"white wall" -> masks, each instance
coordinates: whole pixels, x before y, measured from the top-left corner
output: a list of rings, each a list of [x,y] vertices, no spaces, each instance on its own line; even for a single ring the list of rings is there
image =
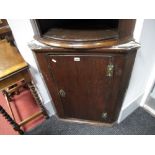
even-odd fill
[[[155,81],[155,19],[148,19],[144,21],[144,25],[141,38],[142,48],[141,48],[143,55],[144,62],[143,66],[144,74],[141,76],[145,76],[142,78],[145,78],[145,83],[142,85],[145,85],[145,92],[141,102],[141,106],[145,106],[144,105],[147,100],[148,95],[149,95],[153,85]],[[153,93],[152,95],[154,95]]]
[[[144,71],[142,65],[143,67],[144,60],[142,59],[144,59],[142,55],[141,49],[139,49],[136,56],[135,62],[134,64],[132,73],[130,81],[129,86],[127,90],[126,95],[124,100],[122,109],[125,109],[126,108],[133,102],[144,92],[144,88],[140,86],[144,85],[143,84],[144,80],[141,75],[145,74],[143,73]],[[143,20],[137,20],[135,28],[134,35],[135,40],[139,43],[140,41],[142,28],[143,26]]]
[[[15,39],[17,44],[17,46],[21,54],[25,60],[30,66],[31,72],[35,81],[36,84],[42,97],[43,102],[45,105],[45,107],[47,107],[49,114],[50,115],[54,114],[54,112],[50,102],[51,102],[51,99],[48,92],[47,91],[46,87],[42,78],[41,77],[36,64],[35,61],[34,57],[31,50],[30,50],[28,46],[27,47],[29,41],[33,40],[33,34],[34,36],[33,30],[31,25],[30,20],[8,20],[8,22],[11,28]]]
[[[151,97],[155,98],[155,86],[151,94]],[[154,78],[155,78],[155,77],[154,76]]]
[[[141,78],[145,79],[143,85],[142,83],[142,87],[144,84],[145,86],[148,81],[148,79],[152,71],[153,67],[155,64],[155,20],[147,19],[149,20],[144,20],[143,30],[142,32],[140,41],[141,45],[141,58],[143,61],[142,67],[143,69],[143,75],[142,73]]]
[[[138,104],[137,101],[136,104],[143,106],[145,103],[148,95],[152,87],[152,85],[155,80],[155,20],[147,19],[144,22],[141,34],[140,39],[141,48],[139,49],[137,54],[133,71],[131,78],[130,83],[123,105],[120,116],[118,122],[119,122],[124,118],[123,113],[127,108],[132,110],[131,106],[133,102],[135,105],[135,101],[138,100]],[[141,96],[141,100],[139,99]]]
[[[40,75],[33,56],[32,53],[32,51],[28,48],[27,43],[31,41],[33,38],[33,32],[30,20],[8,20],[10,26],[13,32],[14,36],[16,40],[17,45],[22,55],[26,61],[30,64],[32,71],[34,77],[36,81],[36,83],[40,91],[41,95],[43,98],[45,104],[50,112],[50,114],[54,114],[54,111],[52,107],[50,107],[50,98],[46,89],[46,87],[43,82]],[[120,121],[122,116],[123,111],[125,111],[127,107],[135,101],[141,94],[144,91],[141,86],[142,86],[145,81],[145,78],[142,78],[142,76],[140,76],[144,74],[144,68],[142,67],[144,63],[144,55],[139,51],[137,56],[136,59],[130,83],[123,105],[119,119]],[[143,24],[143,20],[137,20],[134,35],[136,41],[139,41],[141,30]],[[130,114],[130,112],[125,112],[126,115]]]

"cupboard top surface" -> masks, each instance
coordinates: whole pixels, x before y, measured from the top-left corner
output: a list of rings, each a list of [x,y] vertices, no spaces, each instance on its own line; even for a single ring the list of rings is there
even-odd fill
[[[54,28],[56,29],[51,29],[46,33],[44,35],[45,38],[50,38],[58,40],[71,41],[85,41],[83,42],[88,41],[97,41],[107,39],[118,38],[118,34],[117,29],[109,29],[111,30],[107,29],[103,30],[102,29],[92,30],[88,29],[90,30],[76,30],[70,29]]]

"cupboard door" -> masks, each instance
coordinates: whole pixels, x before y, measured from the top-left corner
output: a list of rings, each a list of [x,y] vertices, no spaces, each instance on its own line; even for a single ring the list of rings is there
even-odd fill
[[[108,107],[110,103],[111,90],[113,81],[113,65],[114,57],[105,55],[50,55],[49,57],[50,65],[50,69],[52,77],[57,88],[57,94],[60,99],[63,109],[64,114],[64,118],[73,118],[89,120],[100,121],[106,120],[108,115]]]

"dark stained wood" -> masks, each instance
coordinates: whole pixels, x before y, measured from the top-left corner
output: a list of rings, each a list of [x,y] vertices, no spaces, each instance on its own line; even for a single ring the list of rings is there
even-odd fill
[[[134,19],[122,19],[121,21],[120,19],[119,26],[119,39],[122,40],[124,39],[129,41],[132,40],[133,40],[133,34],[135,26],[136,20]]]
[[[132,49],[136,49],[140,47],[140,44],[136,43],[138,42],[133,42],[132,47],[131,45],[127,46],[129,45],[124,45],[123,47],[119,47],[119,45],[123,45],[121,44],[114,46],[110,46],[98,48],[92,48],[90,49],[89,47],[84,49],[82,49],[82,53],[84,54],[89,53],[95,53],[100,54],[107,53],[111,54],[115,53],[116,54],[127,53]],[[61,48],[45,45],[47,44],[37,44],[36,41],[34,43],[33,41],[29,43],[29,46],[34,52],[39,53],[44,53],[54,51],[51,53],[60,54],[68,54],[65,52],[72,53],[77,54],[81,53],[81,49],[72,48],[68,48],[66,52],[66,48]],[[105,44],[107,43],[106,41]]]
[[[41,71],[44,77],[51,95],[58,115],[62,118],[76,118],[90,120],[100,121],[112,123],[112,122],[116,121],[123,101],[123,98],[127,88],[134,60],[135,59],[131,56],[135,56],[136,50],[128,50],[123,53],[115,53],[115,49],[109,53],[104,50],[100,53],[84,53],[80,50],[81,53],[68,52],[64,53],[58,53],[53,49],[49,51],[40,52],[35,51],[36,57],[38,61]],[[115,66],[114,75],[112,79],[107,77],[105,73],[106,67],[110,59],[111,57]],[[67,96],[64,98],[60,97],[59,92],[60,89],[63,89],[66,93]],[[75,63],[73,60],[74,57],[79,57],[83,63],[78,66],[78,62]],[[105,112],[108,114],[108,118],[104,121],[101,117],[101,112]],[[52,59],[56,60],[55,64]],[[130,60],[127,60],[129,56]],[[77,91],[72,91],[75,89]]]
[[[81,124],[86,124],[95,126],[99,127],[97,126],[106,127],[111,127],[116,124],[114,123],[116,122],[112,123],[107,123],[106,121],[106,123],[102,121],[103,122],[88,120],[81,119],[67,118],[68,119],[64,118],[60,118],[56,116],[58,119],[64,122],[76,123]]]
[[[82,29],[78,30],[68,29],[57,28],[53,28],[55,29],[51,29],[46,33],[44,35],[45,38],[60,40],[65,41],[73,41],[77,42],[82,41],[96,41],[108,39],[118,38],[118,34],[117,29],[104,29],[106,30],[101,29],[89,30],[91,29],[85,30],[80,30]]]
[[[0,27],[8,26],[8,24],[6,19],[0,19]]]
[[[66,48],[82,49],[108,47],[119,44],[128,42],[132,40],[133,40],[133,33],[136,20],[134,19],[121,19],[117,20],[119,24],[115,24],[112,22],[114,25],[104,26],[104,20],[106,24],[107,20],[103,19],[98,20],[103,24],[103,27],[101,24],[100,27],[90,28],[91,25],[83,25],[85,26],[82,30],[82,27],[75,28],[71,28],[71,26],[65,27],[67,26],[62,27],[64,26],[58,27],[59,28],[54,27],[50,30],[50,23],[48,26],[48,22],[52,23],[52,18],[51,20],[45,21],[46,25],[46,29],[49,28],[49,30],[48,31],[42,30],[42,25],[39,25],[39,24],[38,20],[32,20],[32,24],[35,32],[35,39],[36,39],[41,42],[50,46]],[[91,24],[93,25],[95,22],[95,20],[92,20]],[[87,23],[86,19],[82,21],[86,21],[84,22]],[[68,21],[69,23],[73,23],[69,20]],[[88,23],[90,23],[90,19]],[[58,19],[57,22],[58,24]],[[76,21],[75,19],[74,22]],[[67,23],[66,21],[65,24]],[[53,26],[52,24],[51,27]]]
[[[52,76],[49,70],[49,66],[47,58],[47,54],[43,54],[39,53],[36,55],[35,55],[37,60],[38,60],[37,62],[42,73],[47,84],[47,86],[49,90],[52,97],[52,99],[54,102],[54,103],[56,110],[57,114],[61,117],[65,116],[64,115],[62,104],[60,104],[61,100],[60,102],[60,98],[57,97],[57,94],[58,90],[53,79],[51,78]]]
[[[108,123],[114,123],[117,119],[122,106],[123,101],[128,85],[133,66],[136,53],[139,46],[134,41],[132,45],[125,44],[127,45],[120,44],[133,40],[133,35],[135,20],[124,20],[119,20],[118,25],[115,25],[115,29],[117,27],[118,38],[107,39],[105,34],[101,40],[102,35],[97,35],[93,29],[94,35],[91,36],[87,30],[81,34],[76,33],[82,29],[75,30],[75,28],[61,32],[57,31],[57,36],[55,32],[54,32],[47,32],[48,36],[48,39],[38,33],[35,38],[42,43],[47,44],[44,46],[31,46],[32,49],[41,72],[44,78],[52,98],[57,114],[62,119],[82,121],[83,120],[88,122],[92,121]],[[109,64],[114,65],[114,71],[111,77],[107,76],[107,68]],[[64,36],[60,36],[63,34],[64,32]],[[82,36],[80,41],[80,35]]]
[[[62,56],[50,55],[50,58],[51,72],[58,89],[57,93],[61,100],[61,104],[63,105],[64,113],[64,117],[75,118],[90,120],[97,120],[95,121],[102,120],[101,114],[105,111],[106,107],[106,102],[108,102],[109,96],[108,97],[108,93],[111,88],[111,78],[107,77],[106,74],[106,68],[107,66],[112,60],[111,56],[101,55],[103,56],[91,55],[77,55],[71,56],[73,55]],[[65,97],[60,97],[59,92],[61,89],[65,91],[66,94]],[[74,59],[79,59],[80,57],[80,61],[74,61]],[[99,70],[100,66],[103,66]],[[55,61],[57,62],[52,62]]]
[[[119,44],[117,43],[119,42],[115,39],[103,40],[97,41],[91,42],[93,41],[81,42],[80,41],[75,43],[76,42],[71,41],[71,42],[66,41],[68,42],[61,40],[49,39],[42,37],[44,38],[42,38],[35,36],[34,38],[40,42],[47,45],[54,47],[68,48],[73,49],[91,49],[95,48],[108,47],[115,45]]]
[[[112,88],[114,92],[116,92],[119,90],[115,89],[118,87],[120,88],[116,99],[112,97],[113,99],[113,103],[116,105],[112,108],[115,110],[115,115],[114,113],[113,118],[118,118],[120,110],[121,110],[121,108],[125,95],[126,92],[128,87],[132,71],[134,64],[135,59],[137,51],[137,49],[131,49],[130,52],[125,55],[124,56],[124,62],[122,72],[122,76],[120,81],[115,83],[114,85],[113,83],[113,88]],[[111,112],[112,114],[112,111]]]

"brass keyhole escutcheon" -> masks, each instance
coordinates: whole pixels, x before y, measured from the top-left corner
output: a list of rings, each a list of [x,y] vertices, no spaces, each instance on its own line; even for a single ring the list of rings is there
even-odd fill
[[[111,77],[113,76],[114,66],[113,64],[109,64],[107,67],[107,71],[106,76]]]
[[[101,114],[102,119],[106,120],[108,118],[108,114],[105,112],[103,112],[102,115]]]
[[[60,89],[59,94],[61,97],[65,97],[66,95],[65,91],[62,89]]]

